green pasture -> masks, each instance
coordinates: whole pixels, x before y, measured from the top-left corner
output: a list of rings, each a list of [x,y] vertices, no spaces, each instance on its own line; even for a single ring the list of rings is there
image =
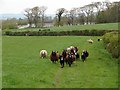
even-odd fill
[[[98,43],[97,39],[102,37],[99,37],[93,36],[95,37],[89,36],[30,36],[10,36],[12,37],[7,36],[3,36],[2,43],[2,87],[5,88],[118,88],[118,66],[117,59],[112,58],[110,53],[107,52],[104,48],[104,46],[103,41],[99,42]],[[78,60],[73,63],[71,67],[69,67],[66,63],[64,68],[60,68],[60,66],[59,62],[55,64],[54,64],[50,61],[49,56],[52,50],[57,50],[60,54],[63,49],[64,49],[71,45],[76,46],[79,48],[79,53],[83,52],[82,51],[82,50],[87,49],[90,54],[85,63],[80,60]],[[43,59],[39,57],[39,51],[43,49],[45,49],[49,52],[47,58]],[[90,38],[94,40],[93,44],[88,43],[87,40],[90,39]]]
[[[105,24],[100,24],[86,25],[75,25],[71,26],[73,25],[69,26],[65,25],[63,26],[57,27],[53,26],[55,27],[44,28],[41,28],[42,29],[40,30],[45,30],[50,29],[50,31],[65,31],[78,30],[118,30],[118,23],[103,23]],[[40,28],[27,28],[25,29],[11,29],[14,31],[38,31]]]

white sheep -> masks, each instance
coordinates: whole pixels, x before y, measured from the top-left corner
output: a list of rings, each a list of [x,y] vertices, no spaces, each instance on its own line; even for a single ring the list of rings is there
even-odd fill
[[[40,57],[44,58],[47,57],[47,51],[45,50],[41,50],[40,53]]]
[[[74,49],[74,46],[70,46],[70,49]]]
[[[66,48],[67,52],[70,52],[71,48],[67,48],[67,50]]]
[[[91,39],[87,40],[88,42],[92,44],[94,41]]]

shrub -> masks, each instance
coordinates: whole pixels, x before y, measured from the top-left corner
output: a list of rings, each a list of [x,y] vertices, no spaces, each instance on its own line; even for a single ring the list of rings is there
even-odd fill
[[[110,32],[108,33],[107,33],[103,36],[103,40],[105,44],[106,49],[111,53],[113,57],[118,58],[120,56],[119,49],[120,45],[119,44],[119,40],[118,35],[120,35],[120,34],[117,33],[119,32]]]
[[[50,29],[43,29],[45,30],[33,31],[25,31],[19,32],[11,31],[7,31],[6,30],[5,35],[21,36],[25,36],[26,34],[30,36],[61,36],[68,35],[81,36],[101,36],[107,31],[103,30],[104,31],[100,30],[80,30],[66,31],[59,31],[61,32],[54,31],[50,31]]]
[[[4,20],[2,22],[2,27],[3,31],[5,29],[17,29],[17,23],[16,25],[17,21],[14,17],[13,19],[8,20],[10,19]]]

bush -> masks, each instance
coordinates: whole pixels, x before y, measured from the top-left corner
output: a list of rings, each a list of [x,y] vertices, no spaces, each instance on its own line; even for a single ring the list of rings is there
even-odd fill
[[[50,29],[43,29],[45,30],[33,31],[25,31],[19,32],[11,31],[7,31],[6,30],[5,35],[9,35],[12,36],[10,35],[17,36],[26,36],[24,35],[31,36],[62,36],[66,35],[79,36],[101,36],[105,34],[107,32],[104,30],[80,30],[66,31],[59,31],[61,32],[54,31],[50,31]]]
[[[119,49],[120,48],[119,41],[118,37],[120,34],[117,33],[119,32],[108,32],[110,33],[106,33],[103,37],[103,40],[105,44],[106,49],[111,53],[113,57],[118,58],[120,56]]]
[[[15,23],[17,23],[16,19],[12,18],[14,19],[7,20],[3,20],[2,23],[2,27],[3,31],[5,29],[17,29],[17,24]]]

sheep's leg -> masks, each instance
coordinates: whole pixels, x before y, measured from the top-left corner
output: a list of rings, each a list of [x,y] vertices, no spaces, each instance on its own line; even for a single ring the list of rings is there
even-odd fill
[[[61,68],[63,68],[63,63],[61,63]]]
[[[60,60],[61,67],[62,69],[62,62]]]
[[[54,60],[52,60],[52,63],[54,63]]]
[[[84,62],[85,60],[83,57],[82,61]]]
[[[71,67],[71,64],[69,64],[69,67]]]
[[[71,63],[72,62],[68,61],[69,67],[71,67]]]
[[[86,59],[87,58],[84,58],[84,63]]]
[[[66,61],[65,61],[67,65],[68,63],[67,59]]]
[[[63,63],[63,68],[64,66],[64,61]]]
[[[64,66],[64,60],[62,63],[62,69]]]

